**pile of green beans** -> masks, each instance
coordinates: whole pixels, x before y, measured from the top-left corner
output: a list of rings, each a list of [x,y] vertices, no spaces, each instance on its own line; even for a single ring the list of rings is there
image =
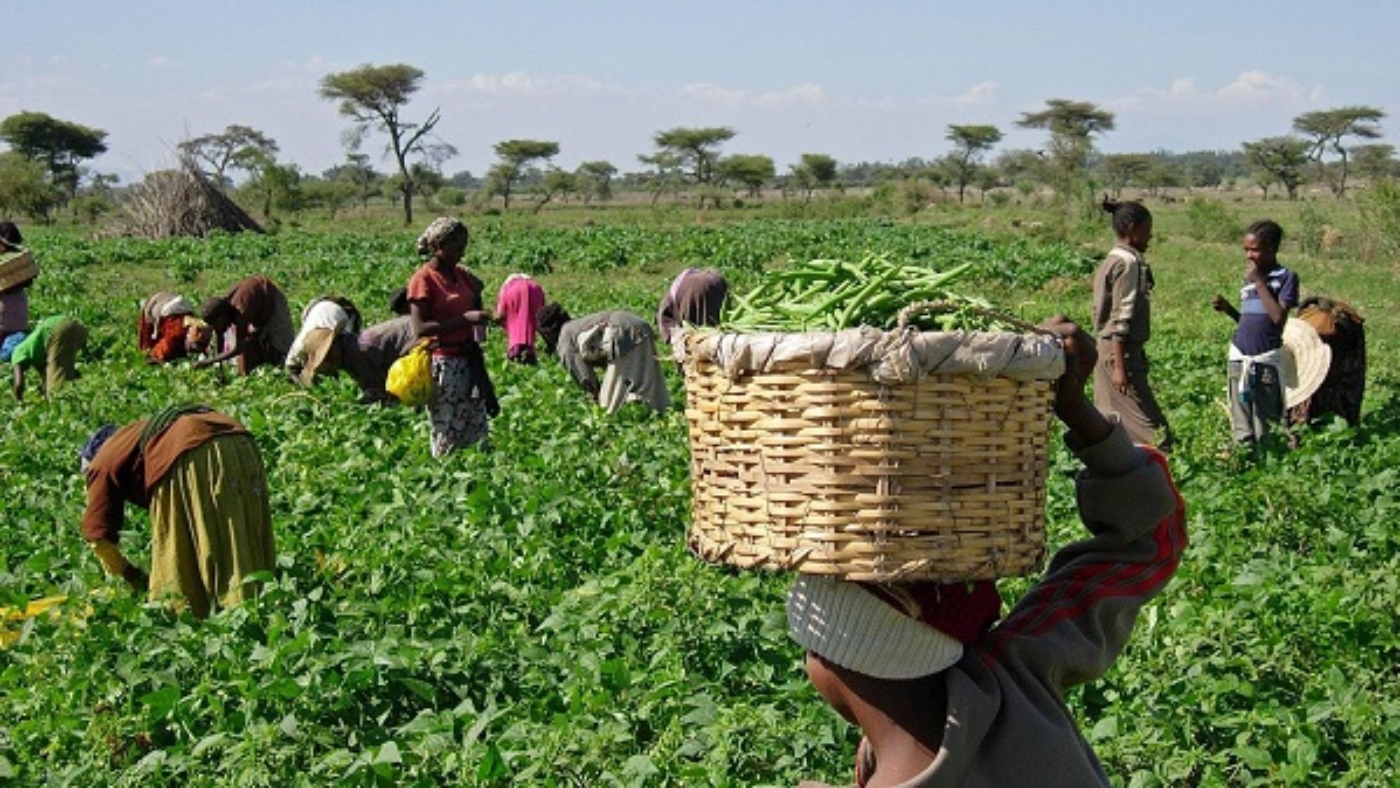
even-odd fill
[[[940,272],[926,266],[898,262],[883,254],[868,254],[859,263],[827,258],[794,263],[782,270],[771,272],[756,286],[744,293],[731,293],[726,302],[720,326],[723,330],[793,332],[811,330],[840,330],[864,325],[887,330],[896,328],[900,311],[912,303],[939,302],[942,308],[919,314],[908,323],[919,328],[941,330],[1001,330],[1010,328],[985,313],[993,308],[982,299],[957,293],[948,287],[971,270],[973,263],[964,263]]]

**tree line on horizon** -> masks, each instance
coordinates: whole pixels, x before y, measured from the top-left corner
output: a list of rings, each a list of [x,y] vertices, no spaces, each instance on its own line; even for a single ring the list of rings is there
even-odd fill
[[[1395,146],[1381,141],[1382,109],[1359,105],[1309,112],[1295,117],[1290,132],[1241,143],[1239,150],[1102,154],[1094,141],[1114,129],[1114,115],[1092,103],[1053,97],[1040,111],[1023,113],[1016,126],[1046,132],[1044,148],[994,151],[1004,137],[1001,128],[984,124],[946,126],[949,153],[930,159],[912,157],[900,163],[841,163],[825,153],[805,153],[782,174],[770,155],[721,152],[738,132],[729,127],[677,127],[654,133],[655,150],[637,155],[639,170],[625,172],[611,162],[594,159],[568,171],[551,162],[562,150],[557,140],[507,139],[492,146],[497,160],[481,177],[466,171],[445,175],[442,166],[459,152],[434,132],[442,116],[438,108],[419,120],[403,116],[404,108],[421,86],[425,72],[407,64],[367,65],[323,77],[317,96],[334,103],[351,124],[342,137],[347,160],[317,176],[303,174],[295,163],[278,161],[277,141],[259,130],[236,124],[179,143],[180,163],[220,188],[258,205],[266,217],[313,208],[335,212],[385,197],[399,203],[406,225],[412,224],[415,199],[430,198],[437,205],[487,208],[498,198],[503,211],[524,194],[535,212],[555,201],[579,200],[584,206],[613,199],[620,192],[642,192],[654,203],[665,197],[716,206],[776,189],[786,198],[810,200],[819,192],[873,187],[893,181],[920,181],[956,197],[959,202],[1009,189],[1025,193],[1044,188],[1066,200],[1101,190],[1117,196],[1130,187],[1153,196],[1171,188],[1208,189],[1231,185],[1258,188],[1266,199],[1278,188],[1292,201],[1306,182],[1322,183],[1340,200],[1357,175],[1372,182],[1400,177]],[[67,208],[80,218],[96,218],[111,209],[124,190],[115,176],[94,172],[85,163],[106,152],[106,131],[27,110],[0,120],[0,138],[10,149],[0,154],[0,215],[22,214],[43,222]],[[378,172],[363,149],[368,139],[382,137],[393,171]]]

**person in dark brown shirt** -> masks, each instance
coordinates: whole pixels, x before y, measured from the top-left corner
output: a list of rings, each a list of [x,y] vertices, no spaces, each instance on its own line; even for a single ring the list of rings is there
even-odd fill
[[[265,276],[251,276],[235,284],[224,296],[208,298],[203,305],[203,319],[213,332],[211,348],[214,355],[195,362],[193,366],[198,368],[237,358],[240,374],[247,374],[263,363],[281,364],[288,354],[295,337],[291,314],[286,296],[276,284]]]
[[[728,290],[728,282],[716,268],[687,268],[676,277],[658,308],[657,323],[663,342],[674,343],[674,334],[687,324],[706,326],[717,325]]]

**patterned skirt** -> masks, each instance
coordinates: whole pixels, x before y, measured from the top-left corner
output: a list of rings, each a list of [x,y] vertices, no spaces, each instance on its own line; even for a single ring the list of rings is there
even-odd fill
[[[433,400],[427,405],[431,427],[431,452],[434,457],[442,457],[457,449],[467,447],[487,438],[489,433],[489,419],[482,391],[472,372],[470,361],[464,357],[436,356],[432,358],[432,373],[434,384]]]

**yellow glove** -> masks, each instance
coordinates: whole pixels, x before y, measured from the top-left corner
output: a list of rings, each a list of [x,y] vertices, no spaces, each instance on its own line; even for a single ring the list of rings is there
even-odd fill
[[[122,576],[130,563],[115,544],[105,539],[98,539],[89,543],[101,562],[106,573],[110,575]]]
[[[136,593],[145,593],[149,587],[149,577],[145,572],[129,562],[114,543],[104,539],[97,539],[90,543],[107,573],[111,575],[121,576]]]

